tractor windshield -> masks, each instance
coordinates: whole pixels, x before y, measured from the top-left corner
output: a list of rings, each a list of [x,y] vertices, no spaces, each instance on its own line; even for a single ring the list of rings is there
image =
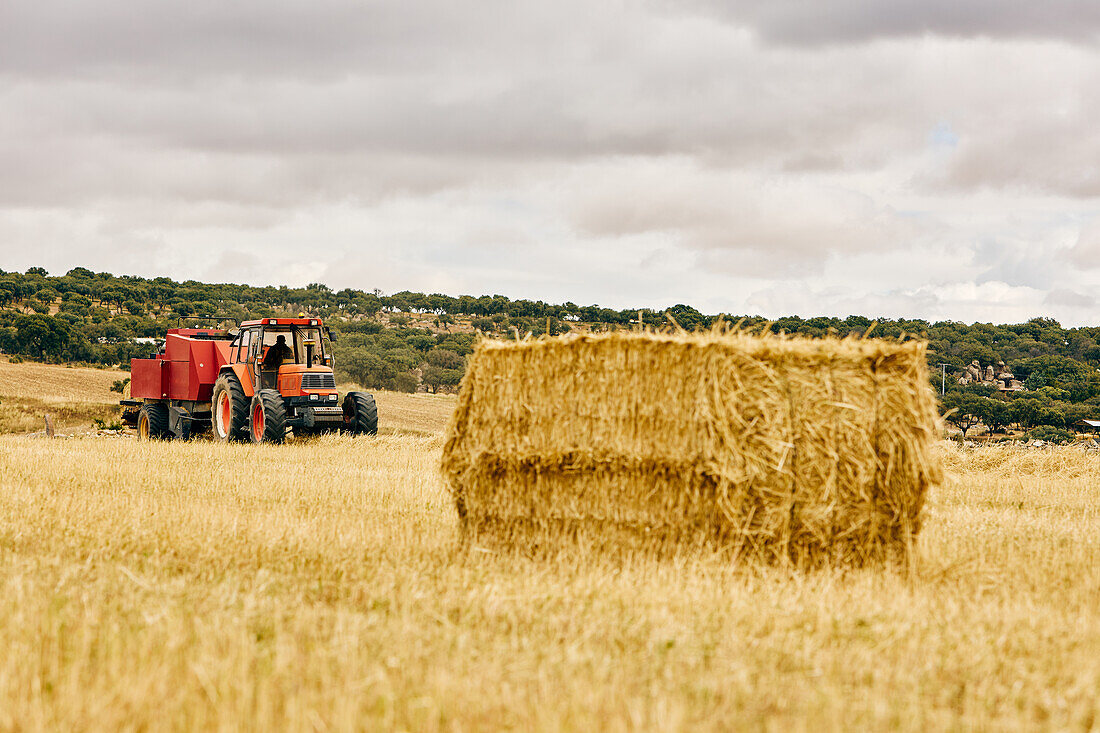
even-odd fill
[[[307,327],[269,328],[264,329],[263,344],[266,350],[277,343],[280,335],[290,352],[283,363],[305,363],[307,355],[306,345],[312,342],[313,346],[313,360],[315,364],[319,362],[323,363],[324,357],[323,347],[320,329]]]
[[[295,340],[295,349],[298,361],[302,363],[306,362],[307,352],[307,345],[312,345],[312,352],[314,364],[324,361],[324,357],[322,341],[320,329],[314,328],[299,328],[294,330]]]

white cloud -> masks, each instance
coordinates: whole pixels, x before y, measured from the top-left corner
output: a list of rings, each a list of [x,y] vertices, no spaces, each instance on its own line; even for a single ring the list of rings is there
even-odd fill
[[[802,0],[774,0],[733,3],[715,0],[697,0],[691,5],[720,17],[756,29],[765,39],[788,44],[818,44],[858,42],[876,38],[918,36],[930,34],[968,37],[1055,38],[1086,42],[1095,41],[1100,33],[1100,8],[1089,0],[1048,0],[1042,4],[1000,0],[896,0],[886,3],[875,0],[832,0],[827,3],[809,3]]]
[[[931,3],[842,0],[823,13],[796,2],[709,4],[492,2],[475,11],[453,3],[361,4],[338,0],[292,5],[199,2],[173,5],[82,1],[63,5],[12,3],[0,13],[0,268],[82,266],[140,274],[301,285],[319,279],[340,287],[487,293],[624,307],[688,302],[710,312],[864,313],[1002,321],[1044,314],[1087,323],[1100,260],[1097,103],[1099,10],[1066,0],[1043,6]]]

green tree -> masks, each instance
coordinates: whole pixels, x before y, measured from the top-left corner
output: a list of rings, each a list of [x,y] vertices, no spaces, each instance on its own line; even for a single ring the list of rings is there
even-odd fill
[[[429,333],[420,333],[408,336],[405,340],[406,344],[418,351],[425,352],[430,349],[435,345],[435,338]]]
[[[977,395],[959,392],[951,392],[944,396],[941,405],[944,417],[949,423],[960,429],[965,439],[968,430],[980,423],[982,414],[985,410],[984,398]]]
[[[437,347],[428,352],[426,358],[429,364],[442,369],[459,370],[463,368],[464,361],[461,355],[453,350]]]
[[[695,308],[685,304],[677,304],[666,310],[665,314],[672,317],[676,324],[688,331],[693,331],[706,328],[710,325],[708,318]]]
[[[1010,420],[1022,428],[1030,428],[1039,424],[1044,412],[1044,405],[1041,399],[1021,396],[1014,399],[1008,403],[1008,412]]]
[[[981,417],[982,421],[988,426],[991,432],[1000,431],[1012,422],[1008,405],[1009,404],[999,399],[994,399],[984,398],[985,402],[983,406]]]
[[[463,374],[461,370],[457,369],[446,369],[430,364],[423,368],[423,381],[428,386],[432,393],[436,393],[442,388],[450,388],[457,387],[461,380]]]
[[[343,348],[337,359],[337,363],[342,371],[349,375],[354,382],[368,389],[376,389],[392,387],[397,370],[378,354],[365,348]]]
[[[1042,441],[1058,444],[1065,444],[1073,441],[1075,437],[1074,433],[1068,430],[1047,425],[1042,425],[1028,432],[1028,438],[1032,440],[1044,440]]]
[[[64,321],[45,315],[37,314],[35,315],[21,315],[14,321],[16,347],[24,354],[41,357],[60,357],[70,338],[69,327]]]

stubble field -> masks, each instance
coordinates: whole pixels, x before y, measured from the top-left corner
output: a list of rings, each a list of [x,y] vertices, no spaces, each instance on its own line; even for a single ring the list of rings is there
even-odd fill
[[[119,394],[109,391],[113,383],[126,377],[127,373],[114,369],[98,369],[41,364],[29,362],[14,364],[9,362],[6,357],[0,357],[0,433],[24,432],[44,429],[44,414],[50,414],[56,428],[88,430],[96,418],[106,422],[117,421]]]
[[[378,402],[385,434],[375,438],[328,437],[273,446],[218,445],[208,442],[142,444],[129,439],[0,437],[0,730],[162,729],[663,730],[901,728],[1096,729],[1100,720],[1100,457],[1076,452],[948,452],[953,481],[931,497],[914,569],[794,574],[777,568],[732,568],[709,557],[608,559],[572,554],[532,559],[459,545],[455,513],[438,475],[442,427],[453,401]]]

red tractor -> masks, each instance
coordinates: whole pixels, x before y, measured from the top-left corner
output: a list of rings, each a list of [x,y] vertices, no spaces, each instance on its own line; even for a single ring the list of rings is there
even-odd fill
[[[182,328],[169,329],[163,350],[149,359],[132,359],[129,399],[122,401],[124,422],[138,429],[139,440],[185,438],[212,428],[214,437],[221,441],[282,442],[290,429],[298,436],[330,431],[369,434],[377,433],[377,410],[373,395],[351,391],[340,402],[332,369],[331,336],[318,318],[268,318],[242,322],[238,329]]]

